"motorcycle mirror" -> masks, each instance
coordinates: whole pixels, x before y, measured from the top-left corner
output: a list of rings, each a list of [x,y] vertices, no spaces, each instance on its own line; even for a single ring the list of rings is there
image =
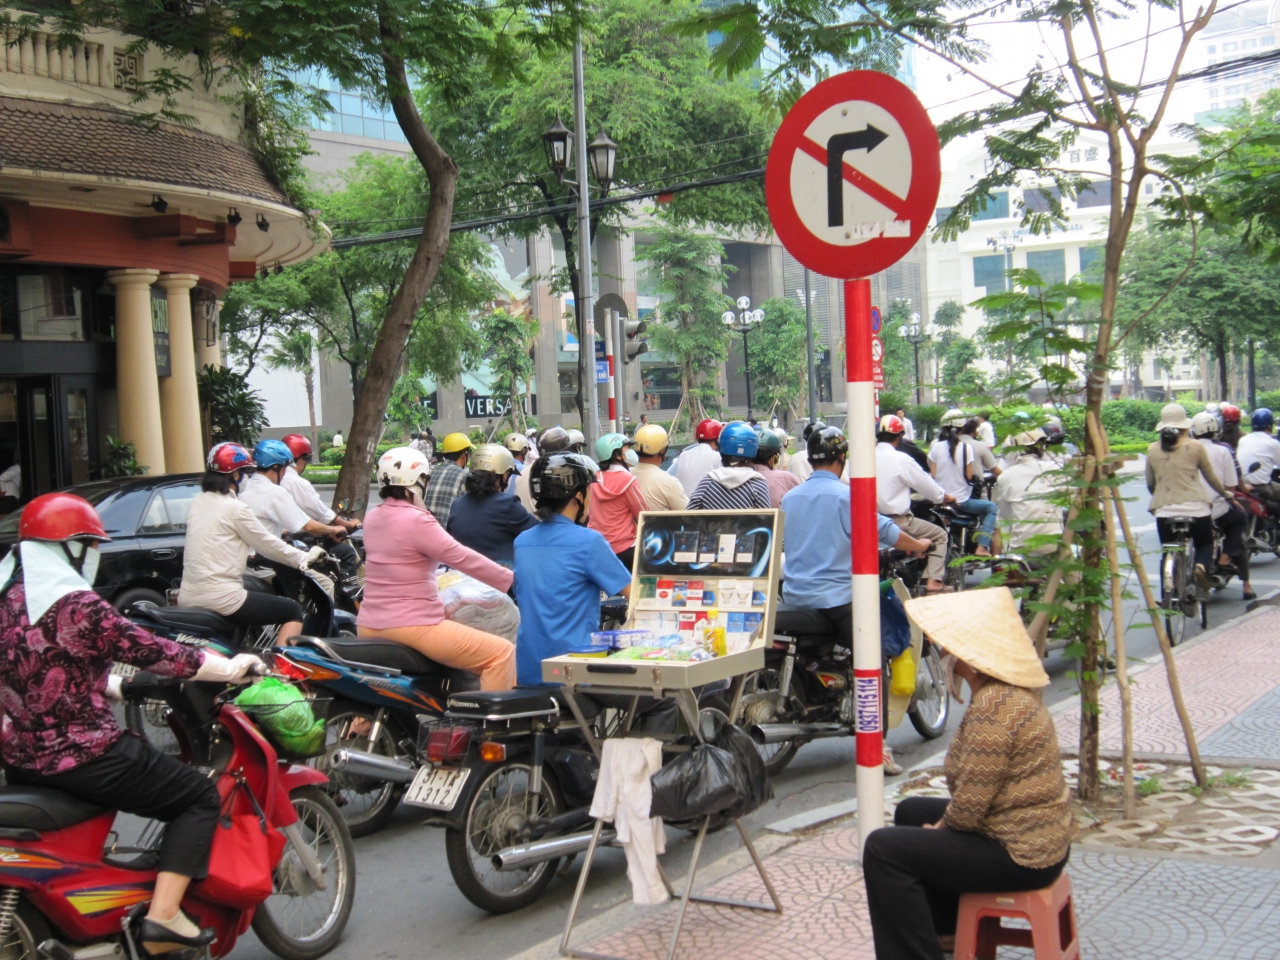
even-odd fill
[[[367,504],[367,498],[356,498],[352,503],[350,510],[353,512],[359,512],[365,508]]]
[[[349,501],[345,498],[338,501],[334,506],[335,511],[339,513],[345,513],[347,510]]]

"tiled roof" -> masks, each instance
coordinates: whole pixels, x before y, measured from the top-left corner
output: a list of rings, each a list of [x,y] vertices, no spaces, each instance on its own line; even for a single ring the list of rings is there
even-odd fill
[[[150,129],[121,111],[5,97],[0,97],[0,167],[14,167],[74,174],[114,177],[217,190],[276,203],[290,202],[261,169],[248,149],[238,143],[170,123]]]

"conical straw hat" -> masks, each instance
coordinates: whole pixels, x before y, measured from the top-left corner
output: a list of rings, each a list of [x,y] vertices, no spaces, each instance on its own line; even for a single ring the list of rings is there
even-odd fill
[[[910,599],[904,604],[909,616],[933,642],[983,674],[1009,684],[1032,689],[1048,686],[1050,681],[1019,614],[1012,594],[1006,586]]]

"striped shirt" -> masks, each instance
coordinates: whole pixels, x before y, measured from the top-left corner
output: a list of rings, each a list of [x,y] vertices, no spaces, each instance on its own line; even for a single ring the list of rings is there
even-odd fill
[[[688,510],[735,510],[768,509],[772,507],[770,490],[767,481],[750,467],[717,468],[699,482],[688,502]],[[743,482],[731,487],[724,485],[716,476],[737,479],[729,471],[744,471],[751,476]]]

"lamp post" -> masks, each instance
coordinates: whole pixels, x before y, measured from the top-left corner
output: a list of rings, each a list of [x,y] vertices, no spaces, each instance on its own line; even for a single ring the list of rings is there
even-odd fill
[[[913,345],[914,358],[916,406],[921,406],[921,393],[919,355],[919,346],[931,338],[926,325],[922,325],[920,313],[912,313],[909,323],[903,324],[898,331],[900,336]]]
[[[810,424],[816,421],[817,394],[812,305],[818,291],[810,290],[810,270],[806,267],[804,272],[805,286],[803,290],[795,290],[805,310],[806,324],[807,376],[808,382],[808,420]]]
[[[1021,239],[1020,233],[1012,233],[1004,229],[996,236],[988,237],[986,241],[988,246],[1005,257],[1005,276],[1003,290],[1011,289],[1008,274],[1013,268],[1012,254]]]
[[[752,395],[747,334],[752,327],[764,320],[764,311],[759,309],[751,310],[751,301],[749,297],[743,296],[737,299],[736,306],[740,312],[728,311],[722,314],[721,320],[730,331],[743,333],[744,367],[746,377],[747,409],[747,418],[749,422],[752,418]]]
[[[576,136],[558,118],[542,136],[549,166],[562,184],[568,186],[577,199],[578,281],[574,306],[579,318],[579,380],[584,402],[587,407],[584,428],[590,446],[599,435],[598,392],[594,374],[594,283],[592,274],[589,187],[585,174],[580,174],[578,181],[569,180],[564,175],[572,161],[581,172],[589,169],[599,185],[601,196],[606,196],[614,178],[617,146],[603,131],[588,145],[585,141],[585,107],[581,40],[580,35],[574,46],[575,129],[582,135]]]

